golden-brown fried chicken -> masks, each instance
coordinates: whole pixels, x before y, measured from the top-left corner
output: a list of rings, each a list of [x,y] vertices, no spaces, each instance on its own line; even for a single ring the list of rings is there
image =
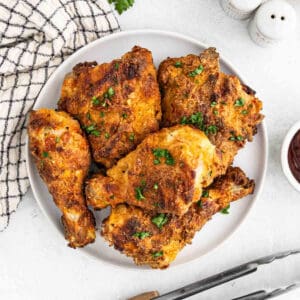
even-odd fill
[[[246,140],[251,141],[253,136],[256,132],[256,127],[261,121],[263,117],[260,113],[262,106],[262,102],[254,96],[255,92],[245,85],[242,84],[236,76],[227,75],[220,72],[219,61],[219,56],[214,48],[208,48],[199,56],[190,54],[184,57],[176,58],[169,58],[162,62],[159,68],[158,75],[158,79],[162,94],[162,113],[163,111],[162,123],[163,127],[172,126],[176,124],[190,124],[195,126],[206,132],[210,140],[222,153],[224,165],[230,165],[234,157],[239,149],[244,146]]]
[[[117,163],[117,165],[107,171],[107,177],[99,174],[87,182],[86,190],[87,202],[96,209],[100,209],[110,205],[114,206],[119,203],[126,203],[144,208],[150,210],[181,215],[185,213],[191,204],[199,199],[202,192],[202,188],[210,185],[215,177],[225,173],[220,157],[221,156],[203,132],[195,128],[185,125],[178,125],[170,128],[165,128],[158,132],[148,135],[138,147]]]
[[[66,76],[62,87],[61,96],[58,105],[59,109],[66,111],[78,119],[87,132],[93,155],[95,161],[104,165],[108,168],[113,166],[118,160],[136,147],[144,138],[147,134],[158,130],[161,117],[160,94],[151,52],[141,47],[135,46],[132,51],[127,53],[120,59],[99,65],[95,63],[85,63],[75,66],[72,73]]]
[[[55,203],[62,212],[62,220],[65,230],[65,237],[69,242],[69,246],[74,248],[83,246],[94,241],[95,237],[95,222],[92,214],[88,209],[83,194],[83,184],[90,165],[90,155],[88,143],[80,127],[79,123],[64,112],[59,112],[49,109],[41,109],[31,112],[29,122],[28,129],[30,145],[30,150],[33,156],[40,175],[48,187],[49,191],[52,195]]]
[[[197,231],[216,213],[221,210],[227,208],[230,202],[241,198],[253,192],[254,186],[254,182],[246,177],[242,170],[238,168],[229,167],[227,173],[215,180],[213,184],[204,192],[200,201],[192,205],[187,213],[180,217],[168,214],[156,214],[152,212],[147,212],[137,207],[120,204],[112,209],[111,215],[104,221],[103,225],[102,234],[109,244],[128,256],[132,257],[137,265],[148,265],[154,268],[166,268],[176,257],[179,251],[187,244],[191,243],[192,239]]]

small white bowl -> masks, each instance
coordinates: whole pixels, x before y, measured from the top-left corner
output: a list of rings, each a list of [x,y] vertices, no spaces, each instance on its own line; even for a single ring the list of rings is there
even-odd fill
[[[300,184],[296,179],[292,173],[289,166],[288,159],[288,152],[290,144],[292,140],[295,135],[300,129],[300,121],[298,121],[290,128],[285,137],[282,145],[281,152],[281,162],[283,171],[288,180],[293,187],[299,192],[300,192]]]

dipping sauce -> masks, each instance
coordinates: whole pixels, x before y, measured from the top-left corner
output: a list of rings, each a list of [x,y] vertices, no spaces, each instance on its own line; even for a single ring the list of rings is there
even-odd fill
[[[292,173],[296,180],[300,183],[300,129],[294,136],[290,144],[288,151],[288,161],[290,169]]]

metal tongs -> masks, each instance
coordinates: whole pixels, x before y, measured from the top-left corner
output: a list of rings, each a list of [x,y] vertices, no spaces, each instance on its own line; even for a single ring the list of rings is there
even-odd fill
[[[184,299],[191,296],[214,287],[241,277],[257,271],[258,267],[261,265],[272,263],[275,260],[284,258],[288,256],[300,253],[300,249],[296,249],[294,250],[286,251],[278,253],[255,260],[241,265],[220,273],[199,281],[193,283],[165,294],[161,295],[156,291],[145,293],[134,297],[127,300],[177,300]],[[284,288],[279,288],[275,290],[270,292],[263,290],[257,291],[253,293],[240,297],[231,300],[258,300],[269,299],[283,294],[300,287],[300,283],[296,283]]]

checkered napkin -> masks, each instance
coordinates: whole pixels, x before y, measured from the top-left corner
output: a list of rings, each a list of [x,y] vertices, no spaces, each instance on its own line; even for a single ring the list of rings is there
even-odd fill
[[[25,164],[26,116],[34,104],[44,84],[55,69],[74,51],[91,41],[120,29],[117,21],[108,3],[104,0],[0,0],[0,231],[5,229],[9,222],[10,216],[16,209],[29,184]]]

